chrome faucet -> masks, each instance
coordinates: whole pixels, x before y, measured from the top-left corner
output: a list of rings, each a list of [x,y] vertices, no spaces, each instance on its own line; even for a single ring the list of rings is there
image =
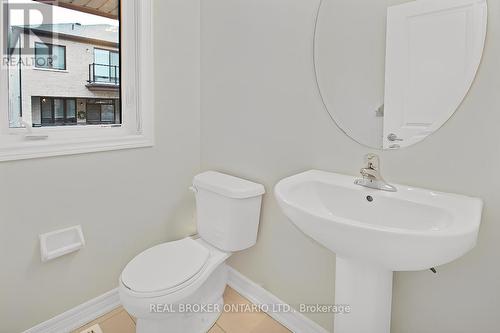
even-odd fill
[[[384,180],[380,173],[380,160],[378,155],[372,154],[368,154],[365,156],[366,166],[360,170],[362,177],[354,181],[354,184],[370,188],[392,192],[396,192],[397,188],[391,185]]]

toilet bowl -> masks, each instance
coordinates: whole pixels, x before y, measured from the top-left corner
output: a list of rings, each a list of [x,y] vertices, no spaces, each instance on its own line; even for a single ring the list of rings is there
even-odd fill
[[[124,308],[137,319],[136,333],[198,333],[207,332],[216,321],[223,310],[223,294],[227,280],[227,269],[225,262],[232,252],[242,250],[254,245],[256,241],[260,212],[261,201],[264,190],[264,186],[249,181],[216,172],[210,171],[196,176],[193,181],[193,189],[196,197],[197,219],[199,238],[187,238],[158,245],[148,249],[138,255],[127,264],[120,277],[119,286],[120,299]]]

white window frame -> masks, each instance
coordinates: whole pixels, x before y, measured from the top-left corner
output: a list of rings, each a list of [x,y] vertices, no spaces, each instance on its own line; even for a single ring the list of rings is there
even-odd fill
[[[9,112],[8,71],[3,65],[0,71],[0,162],[5,161],[56,156],[145,147],[152,147],[154,143],[153,123],[154,111],[153,56],[152,25],[153,27],[152,0],[121,0],[121,56],[122,78],[121,82],[122,96],[122,125],[118,127],[110,125],[99,125],[29,128],[9,128]],[[0,45],[4,45],[2,40],[4,28],[3,24],[0,28]],[[0,17],[3,17],[3,2],[0,6]]]

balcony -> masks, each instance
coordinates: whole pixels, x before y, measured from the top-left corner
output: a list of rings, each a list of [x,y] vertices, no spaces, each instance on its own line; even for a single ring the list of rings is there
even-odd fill
[[[92,63],[93,64],[89,64],[89,76],[88,83],[86,86],[89,90],[102,91],[118,91],[120,88],[120,67],[113,65],[108,65]]]

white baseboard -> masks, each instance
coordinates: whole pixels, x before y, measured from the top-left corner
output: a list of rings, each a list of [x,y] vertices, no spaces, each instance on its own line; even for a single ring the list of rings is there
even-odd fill
[[[120,301],[118,291],[118,287],[59,315],[25,331],[24,333],[67,333],[77,329],[120,306]],[[228,285],[243,296],[256,305],[286,304],[277,297],[240,273],[234,269],[228,266]],[[267,312],[271,317],[295,333],[328,333],[328,331],[297,311],[289,311],[287,312]]]
[[[246,298],[254,304],[258,305],[287,304],[259,285],[249,279],[234,269],[228,266],[228,285],[244,297]],[[328,331],[301,313],[296,311],[289,311],[287,312],[268,312],[268,315],[290,330],[295,333],[328,333]]]
[[[22,333],[67,333],[73,330],[77,329],[120,306],[120,301],[118,292],[117,288],[84,303],[53,318],[27,330]]]

